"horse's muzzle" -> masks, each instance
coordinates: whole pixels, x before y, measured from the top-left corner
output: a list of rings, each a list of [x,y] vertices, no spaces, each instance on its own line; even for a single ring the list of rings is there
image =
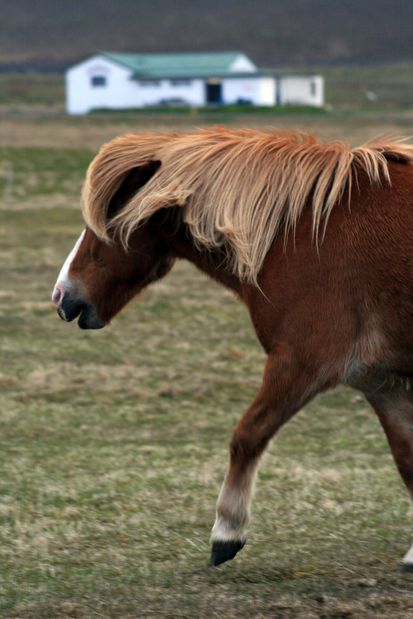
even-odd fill
[[[53,293],[52,299],[56,306],[59,317],[63,320],[70,322],[79,317],[78,322],[78,326],[83,329],[99,329],[104,327],[106,323],[101,320],[94,306],[78,296],[73,294],[70,290],[63,291],[57,287]]]

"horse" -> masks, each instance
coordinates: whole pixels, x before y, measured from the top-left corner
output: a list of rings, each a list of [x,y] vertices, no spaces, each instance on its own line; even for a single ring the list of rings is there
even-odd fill
[[[312,135],[291,131],[262,132],[250,129],[231,130],[219,127],[188,132],[146,132],[121,136],[104,145],[89,166],[82,193],[82,206],[86,227],[63,265],[51,297],[62,320],[71,321],[77,317],[80,329],[102,329],[139,292],[168,273],[178,259],[187,260],[230,290],[245,304],[266,357],[262,383],[255,399],[237,424],[230,443],[229,466],[217,500],[210,564],[217,565],[234,558],[244,545],[255,478],[260,458],[277,431],[316,395],[343,383],[363,393],[376,413],[386,435],[395,462],[408,490],[413,493],[413,147],[402,140],[378,139],[352,149],[346,142],[321,142]],[[402,560],[401,569],[413,572],[413,546]]]

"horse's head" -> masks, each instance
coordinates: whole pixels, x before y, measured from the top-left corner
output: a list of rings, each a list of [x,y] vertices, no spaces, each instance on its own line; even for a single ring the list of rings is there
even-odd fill
[[[69,322],[79,316],[78,325],[85,329],[96,329],[104,326],[138,293],[147,285],[163,276],[172,266],[173,260],[168,254],[160,241],[152,233],[151,226],[143,226],[133,235],[127,252],[120,243],[108,243],[101,240],[89,229],[83,231],[72,251],[67,258],[60,272],[51,298],[56,305],[59,316]]]
[[[152,218],[150,217],[131,233],[126,249],[117,233],[102,238],[88,227],[82,233],[62,267],[52,294],[52,299],[61,318],[69,322],[79,316],[78,324],[81,328],[88,329],[102,328],[138,293],[149,284],[166,274],[172,266],[174,260],[161,233],[164,218],[158,211]],[[105,217],[109,222],[128,201],[155,173],[159,166],[157,161],[129,171],[113,193],[105,206]]]

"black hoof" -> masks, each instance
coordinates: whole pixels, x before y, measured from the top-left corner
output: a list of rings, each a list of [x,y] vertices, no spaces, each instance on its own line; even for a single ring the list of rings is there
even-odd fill
[[[211,558],[210,559],[209,565],[213,566],[217,566],[229,560],[233,559],[238,552],[244,547],[246,541],[217,541],[212,544]]]
[[[402,563],[400,566],[399,571],[401,573],[413,573],[413,564]]]

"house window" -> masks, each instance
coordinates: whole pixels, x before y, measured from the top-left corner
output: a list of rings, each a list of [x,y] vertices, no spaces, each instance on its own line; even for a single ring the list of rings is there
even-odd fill
[[[192,81],[187,79],[172,79],[170,82],[172,86],[176,87],[185,86],[185,87],[190,86],[192,85]]]
[[[160,86],[160,81],[158,80],[143,80],[139,82],[142,87],[156,87]]]
[[[310,82],[310,93],[312,97],[318,96],[317,95],[317,82],[313,80],[313,81]]]
[[[91,77],[91,86],[94,87],[106,87],[107,83],[107,79],[106,76],[100,75],[95,75]]]

